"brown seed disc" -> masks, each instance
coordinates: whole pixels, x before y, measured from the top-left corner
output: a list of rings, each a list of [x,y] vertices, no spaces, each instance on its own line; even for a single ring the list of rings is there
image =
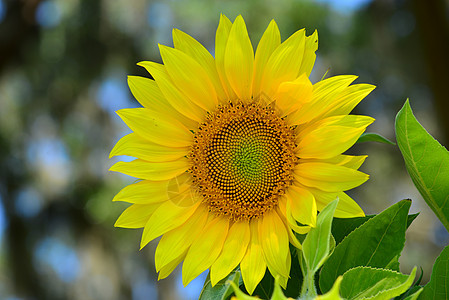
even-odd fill
[[[259,217],[276,206],[278,202],[278,198],[292,182],[292,172],[297,159],[294,153],[295,146],[293,129],[287,125],[285,121],[277,116],[270,107],[262,107],[255,103],[245,105],[240,103],[220,106],[215,113],[211,113],[195,134],[194,141],[189,157],[192,164],[191,171],[193,179],[193,184],[203,196],[204,201],[209,207],[210,211],[220,215],[226,215],[233,220],[248,220]]]

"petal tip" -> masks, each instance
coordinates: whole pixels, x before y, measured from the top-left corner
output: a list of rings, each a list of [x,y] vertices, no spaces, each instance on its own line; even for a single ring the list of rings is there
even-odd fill
[[[115,146],[110,152],[108,158],[110,159],[115,156],[117,156],[115,154],[116,150],[115,152]]]

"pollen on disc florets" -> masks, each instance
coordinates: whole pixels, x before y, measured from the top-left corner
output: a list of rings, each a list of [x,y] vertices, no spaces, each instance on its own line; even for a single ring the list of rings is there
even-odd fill
[[[231,104],[219,106],[216,112],[209,114],[205,122],[200,125],[194,137],[194,141],[189,157],[192,164],[191,171],[193,179],[193,184],[197,187],[210,211],[219,215],[226,215],[233,220],[247,220],[259,217],[276,206],[279,197],[292,182],[293,178],[292,172],[297,159],[294,153],[295,146],[293,129],[286,124],[285,120],[278,117],[271,107],[264,107],[258,104]]]

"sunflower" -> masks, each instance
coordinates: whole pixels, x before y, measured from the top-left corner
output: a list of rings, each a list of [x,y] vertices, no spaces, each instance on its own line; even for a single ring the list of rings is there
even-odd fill
[[[312,84],[308,79],[315,61],[318,44],[317,31],[307,37],[303,28],[281,43],[278,26],[271,20],[254,53],[243,18],[239,15],[233,23],[222,14],[216,33],[215,58],[195,39],[179,30],[173,29],[174,48],[159,45],[163,64],[147,61],[138,64],[146,69],[155,80],[129,75],[128,82],[133,94],[143,107],[118,110],[118,114],[133,132],[120,139],[109,156],[124,155],[135,157],[133,161],[116,163],[109,169],[142,179],[122,189],[113,200],[132,203],[120,216],[114,226],[128,228],[144,228],[140,248],[162,235],[155,253],[155,265],[160,279],[165,278],[183,261],[182,274],[184,286],[205,270],[210,269],[211,284],[215,284],[239,266],[247,292],[252,293],[268,269],[274,277],[278,275],[284,288],[289,276],[291,261],[289,244],[302,247],[294,233],[305,234],[315,225],[317,212],[338,196],[340,200],[335,216],[342,218],[364,216],[363,211],[344,191],[357,187],[369,178],[358,169],[367,156],[342,155],[375,119],[367,116],[348,115],[355,106],[375,88],[370,84],[351,84],[357,76],[334,76]]]

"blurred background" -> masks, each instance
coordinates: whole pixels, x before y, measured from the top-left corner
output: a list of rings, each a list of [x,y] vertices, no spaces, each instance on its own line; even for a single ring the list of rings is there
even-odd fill
[[[372,83],[378,88],[360,104],[355,113],[371,115],[378,120],[368,129],[394,140],[394,117],[408,96],[419,121],[446,147],[449,140],[449,98],[446,93],[449,79],[449,2],[444,0],[413,1],[373,0],[321,0],[317,1],[289,0],[210,1],[164,0],[109,1],[75,0],[0,0],[0,299],[197,299],[206,273],[183,289],[178,271],[158,283],[153,261],[155,241],[139,252],[140,230],[113,228],[114,221],[128,205],[110,202],[113,196],[134,179],[106,170],[117,161],[131,158],[107,158],[117,139],[130,132],[113,111],[138,105],[128,90],[126,75],[149,75],[135,63],[144,60],[161,61],[157,44],[172,45],[171,30],[176,27],[192,35],[213,53],[215,32],[221,12],[232,20],[239,14],[244,15],[254,47],[271,19],[277,20],[283,39],[304,26],[309,34],[318,28],[319,36],[318,58],[311,78],[316,83],[330,67],[328,75],[359,74],[358,82]],[[421,212],[408,231],[406,245],[401,258],[401,272],[408,273],[415,264],[424,269],[424,282],[429,280],[432,265],[442,248],[449,243],[449,236],[417,192],[407,174],[397,146],[370,143],[356,145],[352,152],[370,155],[362,170],[371,175],[371,180],[350,193],[368,214],[378,213],[401,199],[413,198],[412,212]]]

